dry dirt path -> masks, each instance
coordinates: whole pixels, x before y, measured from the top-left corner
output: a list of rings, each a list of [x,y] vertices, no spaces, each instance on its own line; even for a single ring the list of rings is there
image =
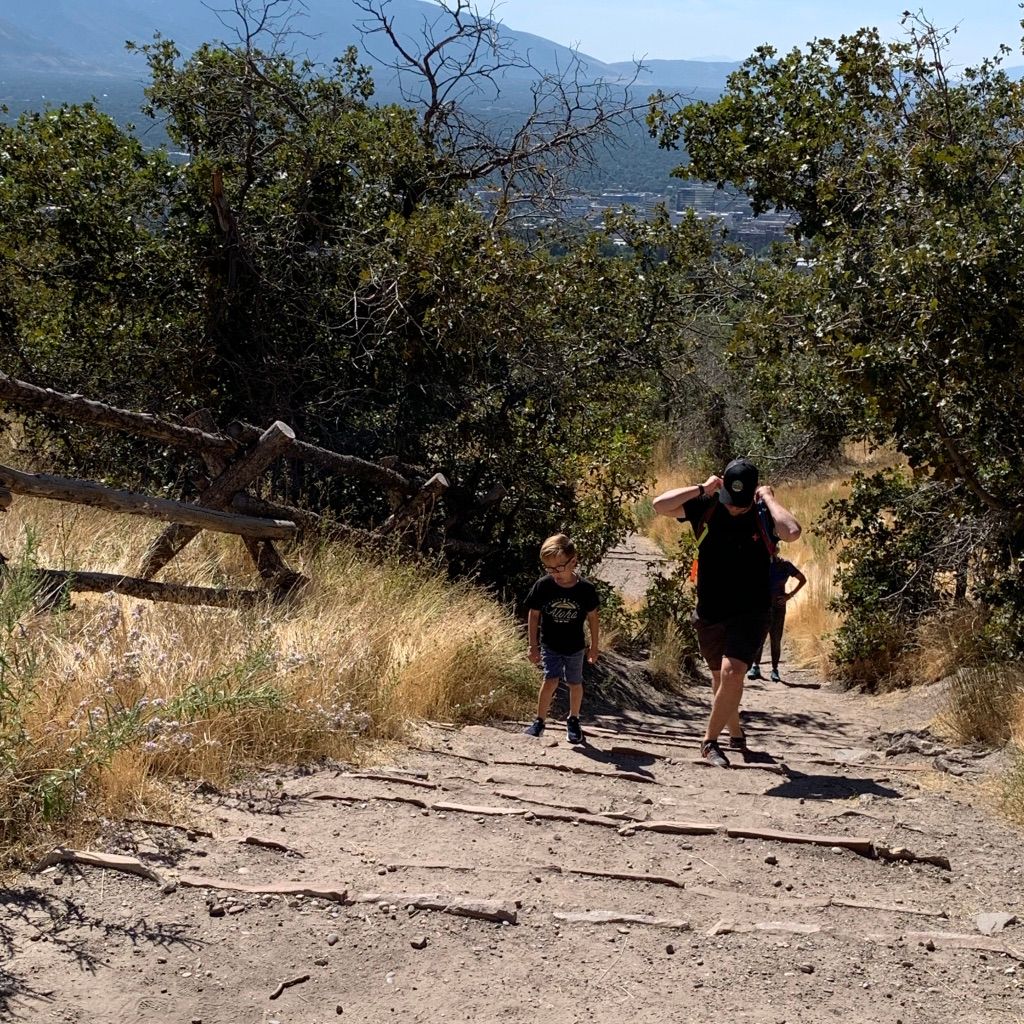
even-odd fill
[[[0,899],[0,1021],[322,1024],[327,1021],[692,1022],[1010,1022],[1023,1020],[1024,927],[1012,924],[991,938],[979,931],[976,914],[999,911],[1023,917],[1021,835],[989,810],[981,782],[937,771],[921,753],[887,757],[871,743],[877,730],[921,725],[911,704],[762,682],[749,688],[747,721],[755,760],[736,771],[706,768],[694,759],[707,696],[701,689],[652,711],[591,719],[588,747],[570,748],[559,729],[540,741],[520,735],[515,726],[420,729],[417,747],[396,755],[387,770],[336,769],[271,777],[250,793],[193,795],[190,832],[151,823],[122,825],[108,850],[135,857],[158,872],[166,884],[99,867],[64,864],[18,880]],[[876,854],[900,847],[950,864],[889,862]],[[813,843],[741,836],[759,830],[817,839]]]

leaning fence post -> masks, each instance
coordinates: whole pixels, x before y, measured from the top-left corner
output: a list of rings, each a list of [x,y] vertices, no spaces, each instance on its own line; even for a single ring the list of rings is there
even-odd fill
[[[205,507],[228,508],[235,493],[243,489],[260,474],[295,441],[295,434],[289,426],[277,420],[263,434],[252,450],[231,462],[199,497]],[[139,576],[144,579],[151,578],[172,560],[198,533],[197,529],[175,525],[167,528],[151,543],[141,562]]]
[[[258,541],[251,538],[243,538],[246,549],[263,581],[280,593],[288,593],[308,582],[308,578],[290,568],[281,556],[272,541]],[[210,433],[217,433],[218,427],[209,409],[200,409],[186,416],[184,423]],[[217,479],[225,472],[230,463],[218,452],[204,451],[201,458],[212,478]],[[229,500],[231,508],[243,491],[237,491]],[[205,492],[200,498],[205,501]],[[259,512],[247,514],[267,514]]]

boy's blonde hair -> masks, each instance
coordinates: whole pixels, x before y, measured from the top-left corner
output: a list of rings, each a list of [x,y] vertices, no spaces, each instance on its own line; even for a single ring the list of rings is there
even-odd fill
[[[576,547],[567,535],[563,534],[549,536],[542,544],[540,550],[540,557],[542,561],[561,556],[572,559],[576,554]]]

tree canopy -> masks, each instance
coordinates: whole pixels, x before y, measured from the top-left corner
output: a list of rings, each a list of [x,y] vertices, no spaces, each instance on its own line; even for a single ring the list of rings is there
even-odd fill
[[[922,20],[906,16],[907,39],[886,44],[870,29],[782,54],[762,47],[731,76],[724,97],[671,113],[656,107],[651,122],[666,144],[684,143],[691,161],[680,173],[731,184],[746,191],[756,208],[793,211],[797,244],[783,255],[745,326],[746,343],[769,363],[773,384],[795,397],[791,414],[838,427],[844,436],[896,447],[922,485],[941,485],[942,501],[930,501],[932,548],[946,550],[945,570],[969,574],[972,594],[1020,612],[1024,607],[1021,558],[1024,554],[1024,335],[1021,322],[1024,194],[1024,86],[1000,69],[1000,55],[954,78],[945,63],[946,37]],[[914,615],[933,610],[965,592],[940,574],[912,609]],[[875,505],[857,502],[857,523],[872,515],[892,527],[892,488],[874,487]],[[901,587],[873,598],[903,609],[880,644],[903,636],[912,604],[895,599]],[[999,614],[1000,647],[1024,653],[1024,633],[1007,634]],[[852,565],[865,555],[856,547],[846,551]],[[858,655],[870,657],[873,640],[864,640]]]

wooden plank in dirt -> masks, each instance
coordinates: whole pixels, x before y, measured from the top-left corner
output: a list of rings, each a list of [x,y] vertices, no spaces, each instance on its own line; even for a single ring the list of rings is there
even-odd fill
[[[572,812],[553,810],[538,809],[529,811],[533,818],[540,820],[577,822],[583,824],[619,829],[621,824],[620,820],[593,814],[580,814]]]
[[[904,847],[894,847],[890,848],[879,844],[875,844],[874,853],[880,859],[887,861],[893,861],[911,863],[926,863],[934,865],[948,871],[951,867],[950,860],[943,854],[917,854]]]
[[[517,910],[511,901],[478,899],[445,896],[438,894],[379,893],[363,893],[353,897],[351,903],[380,903],[404,907],[411,906],[421,910],[436,911],[475,919],[516,924],[518,920]]]
[[[486,766],[491,763],[486,759],[476,756],[457,753],[451,751],[434,748],[411,747],[410,750],[417,752],[431,754],[469,761]]]
[[[687,893],[697,895],[718,901],[728,898],[750,904],[788,910],[827,909],[829,905],[829,899],[784,899],[777,897],[759,897],[734,889],[687,884]]]
[[[335,793],[327,791],[314,791],[307,793],[295,793],[290,795],[300,799],[317,800],[328,800],[349,803],[367,803],[375,800],[408,804],[426,810],[429,806],[427,802],[417,797],[388,794],[365,794]]]
[[[824,929],[819,924],[796,922],[773,921],[746,923],[738,923],[723,919],[717,922],[709,929],[707,935],[712,936],[739,933],[762,932],[780,934],[794,934],[807,935],[819,933]]]
[[[630,924],[664,928],[682,931],[691,931],[690,923],[683,920],[606,910],[595,910],[582,912],[554,912],[553,916],[555,920],[573,924]]]
[[[516,760],[501,760],[495,759],[492,763],[497,766],[513,766],[546,769],[566,773],[595,776],[604,778],[658,785],[657,781],[653,776],[632,772],[604,772],[567,764]]]
[[[177,880],[180,886],[188,888],[205,888],[232,892],[261,895],[303,896],[341,903],[348,902],[347,890],[325,885],[290,882],[276,882],[259,885],[248,885],[228,880],[200,877],[183,876]]]
[[[340,773],[334,777],[344,779],[357,779],[374,780],[435,790],[439,787],[439,783],[427,781],[416,777],[385,772],[358,772],[354,773]]]
[[[660,885],[681,889],[685,888],[685,883],[673,878],[638,872],[593,869],[573,867],[559,868],[562,872],[590,877],[641,882],[649,884]]]
[[[635,821],[619,828],[619,835],[629,836],[639,831],[645,831],[669,834],[692,835],[708,835],[720,832],[723,826],[719,823],[678,821],[674,820],[656,820],[654,821]]]
[[[87,850],[75,850],[63,847],[56,847],[43,856],[30,870],[30,874],[36,874],[48,867],[62,863],[71,863],[102,868],[135,875],[160,884],[164,881],[161,875],[152,868],[136,858]]]
[[[521,816],[527,813],[525,809],[519,808],[511,808],[470,805],[442,801],[432,804],[430,808],[432,811],[462,813],[483,816]]]
[[[266,839],[252,835],[248,835],[237,840],[241,845],[248,845],[283,853],[303,858],[306,856],[299,851],[275,840]]]
[[[752,829],[729,827],[724,831],[729,838],[750,838],[776,842],[845,848],[866,856],[874,856],[874,844],[870,838],[833,835],[816,835],[784,832],[773,830]]]
[[[861,909],[882,912],[943,918],[949,918],[949,913],[944,910],[936,910],[906,906],[898,904],[886,904],[863,900],[849,899],[833,896],[827,905],[842,908]]]

